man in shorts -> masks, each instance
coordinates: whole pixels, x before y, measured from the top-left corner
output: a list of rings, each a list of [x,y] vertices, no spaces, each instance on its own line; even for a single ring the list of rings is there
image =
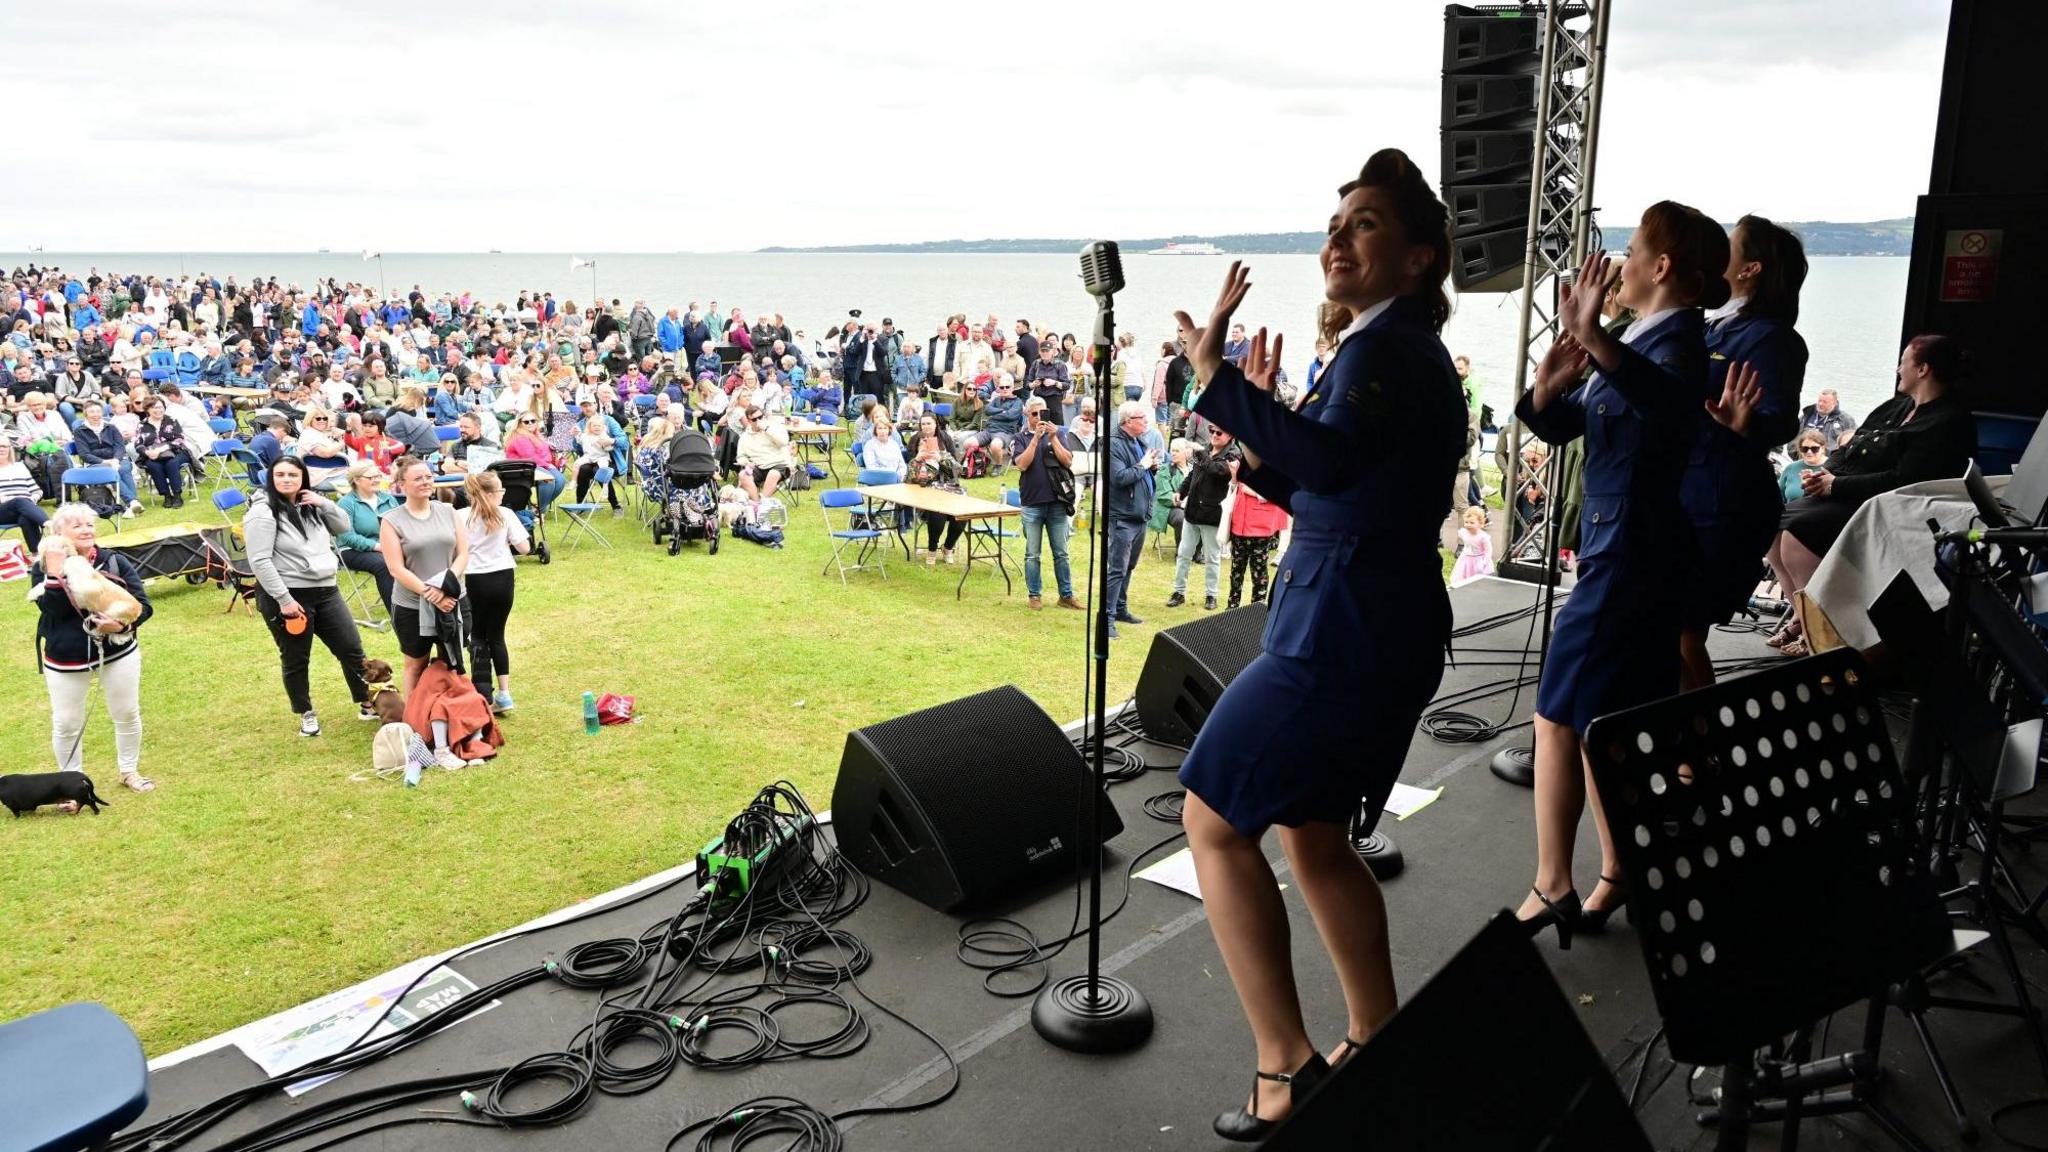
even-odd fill
[[[790,437],[787,428],[778,421],[770,421],[759,406],[750,405],[744,413],[743,428],[737,448],[738,481],[748,500],[757,506],[773,496],[779,485],[786,480],[791,470]]]

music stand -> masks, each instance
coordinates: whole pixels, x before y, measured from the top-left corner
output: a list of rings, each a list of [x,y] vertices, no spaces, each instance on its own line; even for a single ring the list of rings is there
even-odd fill
[[[1341,1064],[1307,1100],[1294,1109],[1262,1147],[1268,1152],[1305,1152],[1366,1146],[1390,1149],[1600,1149],[1604,1152],[1648,1152],[1652,1147],[1561,987],[1511,913],[1500,911],[1366,1043]]]
[[[1751,1120],[1782,1119],[1793,1137],[1800,1115],[1862,1110],[1904,1148],[1925,1148],[1880,1097],[1878,1053],[1888,988],[1950,952],[1953,940],[1931,878],[1913,852],[1911,801],[1859,653],[1841,649],[1600,718],[1588,728],[1587,751],[1626,875],[1633,879],[1629,908],[1674,1060],[1724,1067],[1718,1148],[1743,1148]],[[1862,1052],[1801,1066],[1802,1043],[1793,1044],[1793,1064],[1757,1055],[1789,1035],[1804,1035],[1820,1018],[1859,1002],[1868,1003]],[[1757,1106],[1753,1096],[1783,1089],[1784,1099]]]

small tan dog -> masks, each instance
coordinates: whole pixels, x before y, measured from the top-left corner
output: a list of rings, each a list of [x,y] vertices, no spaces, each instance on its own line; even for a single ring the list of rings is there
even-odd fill
[[[57,574],[74,605],[83,612],[94,613],[131,626],[141,617],[141,603],[119,583],[106,577],[62,538],[53,538],[43,543],[42,552],[61,550],[66,556]],[[27,593],[27,600],[34,601],[44,593],[47,584],[38,584]]]

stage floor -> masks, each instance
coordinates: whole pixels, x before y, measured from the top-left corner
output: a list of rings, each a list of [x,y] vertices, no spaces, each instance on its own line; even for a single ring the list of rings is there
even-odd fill
[[[1209,1125],[1216,1112],[1243,1101],[1254,1062],[1249,1036],[1197,899],[1138,881],[1126,909],[1104,929],[1104,967],[1141,989],[1156,1011],[1157,1031],[1148,1045],[1128,1055],[1083,1058],[1048,1046],[1028,1024],[1029,1001],[993,998],[955,957],[956,923],[879,884],[865,907],[839,926],[863,939],[876,956],[860,987],[945,1042],[959,1064],[961,1085],[953,1099],[924,1112],[851,1120],[846,1144],[854,1149],[1173,1149],[1222,1147]],[[1442,744],[1417,734],[1402,780],[1444,793],[1410,819],[1382,823],[1406,856],[1407,872],[1386,885],[1395,969],[1403,995],[1411,994],[1495,912],[1519,904],[1534,867],[1531,795],[1490,775],[1490,756],[1528,730],[1482,744]],[[762,1094],[790,1095],[826,1111],[928,1098],[949,1083],[948,1067],[926,1039],[873,1011],[874,1038],[850,1060],[795,1060],[734,1072],[680,1066],[654,1091],[630,1098],[599,1097],[562,1132],[523,1133],[424,1124],[373,1134],[349,1146],[368,1149],[558,1147],[658,1149],[678,1127]],[[590,1020],[596,996],[545,981],[412,1050],[300,1098],[302,1103],[384,1082],[493,1067],[561,1047]],[[1541,949],[1595,1043],[1628,1091],[1636,1055],[1658,1026],[1634,931],[1625,925],[1559,953],[1547,934]],[[2044,1093],[2017,1020],[1937,1011],[1930,1023],[1984,1133],[1980,1148],[2008,1148],[1984,1124],[1994,1106]],[[631,908],[496,946],[454,965],[482,985],[585,939],[634,934],[679,906],[688,884]],[[1959,1146],[1909,1024],[1893,1012],[1885,1051],[1894,1104],[1933,1147]],[[150,1121],[261,1079],[256,1065],[226,1046],[156,1071]],[[1297,970],[1313,1033],[1326,1048],[1342,1036],[1341,995],[1297,889],[1288,887]],[[1658,1148],[1710,1148],[1714,1133],[1693,1124],[1683,1067],[1672,1075],[1661,1045],[1649,1065],[1640,1117]],[[1115,842],[1104,905],[1114,904],[1129,857],[1178,831],[1142,812],[1143,799],[1176,786],[1169,771],[1157,771],[1111,789],[1127,830]],[[1528,626],[1520,622],[1472,638],[1442,687],[1446,695],[1514,672],[1496,663],[1521,650]],[[1529,605],[1534,588],[1490,579],[1452,592],[1461,625]],[[1816,1147],[1877,1149],[1891,1146],[1859,1116],[1808,1121],[1805,1132]],[[1074,905],[1065,888],[1014,912],[1047,940],[1064,932]],[[190,1147],[209,1148],[295,1107],[280,1097],[258,1103]],[[1486,1083],[1448,1083],[1415,1107],[1486,1106]],[[1769,655],[1758,634],[1716,633],[1711,647],[1719,658]],[[1581,888],[1589,888],[1598,859],[1590,826],[1580,837]],[[2038,987],[2048,972],[2040,952],[2023,947],[2022,960]],[[1078,947],[1053,963],[1055,978],[1083,970]],[[1506,695],[1477,702],[1470,711],[1499,718],[1509,705]],[[1858,1034],[1857,1012],[1832,1022],[1838,1042]],[[1155,768],[1174,765],[1178,754],[1140,744]],[[1988,954],[1970,969],[1995,976]],[[1757,1140],[1776,1143],[1775,1127],[1760,1127]],[[1266,846],[1288,880],[1276,840]]]

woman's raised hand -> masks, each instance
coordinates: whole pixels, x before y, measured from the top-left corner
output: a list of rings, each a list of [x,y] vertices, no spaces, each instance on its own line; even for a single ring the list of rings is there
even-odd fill
[[[1761,394],[1758,372],[1752,364],[1745,362],[1731,365],[1726,375],[1723,390],[1719,400],[1705,400],[1706,411],[1717,422],[1739,435],[1746,435],[1750,421],[1760,404]]]
[[[1562,287],[1559,316],[1563,327],[1582,344],[1588,342],[1588,330],[1599,327],[1606,293],[1606,281],[1609,262],[1605,251],[1589,252],[1574,282],[1565,283]]]
[[[1587,352],[1570,333],[1561,333],[1538,363],[1532,399],[1533,406],[1540,411],[1557,398],[1571,391],[1583,376],[1588,363]]]
[[[1284,334],[1273,335],[1270,356],[1267,351],[1267,330],[1261,327],[1251,343],[1245,369],[1246,378],[1262,391],[1272,392],[1275,386],[1278,371],[1280,367]]]
[[[1180,339],[1199,381],[1206,385],[1223,361],[1223,348],[1232,315],[1248,293],[1250,285],[1247,268],[1239,261],[1232,261],[1224,286],[1210,315],[1206,327],[1197,328],[1188,313],[1178,310],[1174,314]]]

